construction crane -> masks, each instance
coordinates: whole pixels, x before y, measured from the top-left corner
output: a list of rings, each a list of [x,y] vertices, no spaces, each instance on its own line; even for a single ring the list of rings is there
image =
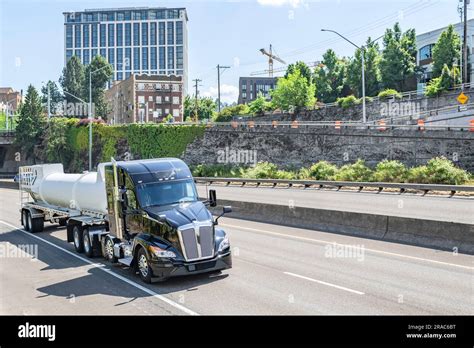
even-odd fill
[[[277,56],[273,54],[273,49],[271,44],[270,43],[269,51],[266,51],[264,48],[260,49],[260,52],[264,55],[268,56],[269,69],[264,73],[269,73],[269,77],[273,77],[274,70],[273,67],[274,60],[286,65],[286,64],[287,63]]]
[[[312,62],[304,63],[310,68],[321,67],[325,66],[319,61],[314,61],[316,62]],[[270,70],[265,70],[263,71],[259,71],[253,72],[249,75],[253,76],[257,76],[266,75],[269,71]],[[288,67],[280,67],[282,68],[273,69],[272,73],[285,72],[286,72],[287,68]]]

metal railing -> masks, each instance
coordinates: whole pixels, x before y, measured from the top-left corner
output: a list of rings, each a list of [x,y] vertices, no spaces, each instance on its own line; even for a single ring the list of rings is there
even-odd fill
[[[376,189],[379,193],[386,189],[398,190],[401,194],[410,191],[420,191],[425,195],[429,192],[449,192],[450,196],[460,192],[474,192],[474,186],[460,185],[419,184],[413,183],[391,183],[369,182],[324,181],[306,180],[261,179],[235,178],[196,177],[194,179],[196,183],[203,183],[211,185],[215,183],[222,183],[228,186],[232,184],[240,184],[240,187],[250,184],[255,184],[255,188],[263,185],[267,185],[273,188],[284,185],[290,188],[295,187],[300,187],[304,189],[315,187],[320,189],[327,188],[335,188],[339,191],[343,188],[357,188],[359,193],[367,188]]]

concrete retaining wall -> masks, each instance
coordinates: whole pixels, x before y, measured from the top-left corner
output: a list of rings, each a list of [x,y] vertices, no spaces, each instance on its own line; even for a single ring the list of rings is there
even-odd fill
[[[215,208],[215,213],[221,213],[223,205],[232,205],[233,211],[228,217],[267,223],[322,231],[413,245],[451,251],[456,250],[461,253],[474,254],[474,225],[439,221],[371,214],[307,208],[299,207],[290,208],[287,206],[236,201],[219,200],[220,206]]]

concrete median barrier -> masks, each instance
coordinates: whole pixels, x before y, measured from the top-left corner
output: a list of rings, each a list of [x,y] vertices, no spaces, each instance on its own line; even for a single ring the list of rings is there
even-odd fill
[[[281,225],[292,227],[312,229],[326,232],[342,234],[426,247],[459,252],[469,254],[474,254],[474,225],[468,224],[443,221],[409,218],[394,216],[308,208],[302,207],[293,207],[280,205],[226,200],[219,200],[219,207],[215,207],[215,213],[220,213],[223,205],[231,205],[234,211],[227,216],[234,218]]]

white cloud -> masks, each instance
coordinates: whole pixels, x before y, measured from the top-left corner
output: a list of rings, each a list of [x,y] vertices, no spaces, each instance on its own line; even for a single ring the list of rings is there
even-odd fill
[[[280,7],[286,5],[288,5],[294,8],[296,8],[304,4],[305,0],[257,0],[257,1],[261,6],[265,6]]]
[[[237,102],[238,98],[239,91],[237,87],[230,85],[225,84],[221,85],[221,102],[230,104],[234,102]],[[215,100],[215,98],[216,100],[218,95],[218,91],[217,87],[210,87],[207,91],[203,91],[200,96],[206,97],[210,97]]]

